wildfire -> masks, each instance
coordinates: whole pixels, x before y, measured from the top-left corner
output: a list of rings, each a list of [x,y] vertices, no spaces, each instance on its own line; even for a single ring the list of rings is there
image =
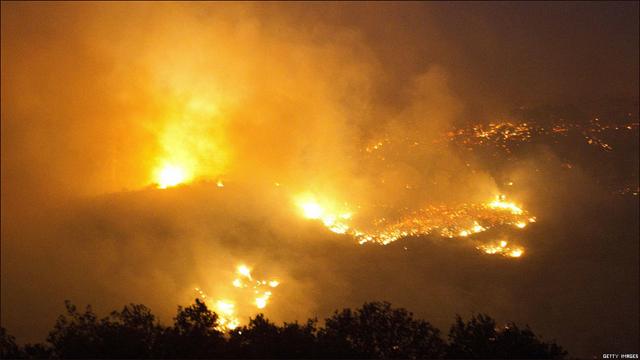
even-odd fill
[[[238,304],[243,304],[247,307],[254,307],[257,309],[263,309],[268,305],[269,301],[273,294],[272,290],[280,285],[280,282],[276,280],[255,280],[251,273],[251,268],[243,264],[241,264],[236,267],[235,273],[237,277],[232,280],[231,284],[236,291],[235,302],[226,298],[213,301],[199,288],[195,288],[200,299],[216,312],[218,316],[218,329],[225,331],[233,330],[241,324],[238,314]]]
[[[384,218],[376,219],[373,226],[366,227],[353,225],[351,212],[330,211],[318,203],[314,197],[307,196],[299,198],[298,205],[304,217],[313,220],[320,220],[327,229],[333,232],[352,236],[361,244],[369,242],[385,245],[405,237],[435,234],[448,238],[466,238],[499,226],[512,226],[518,229],[523,229],[530,223],[535,222],[535,217],[529,216],[527,212],[515,203],[507,201],[505,195],[499,195],[496,199],[483,204],[461,204],[457,206],[434,205],[414,211],[402,217],[395,222],[391,222]],[[508,247],[506,251],[504,246],[493,246],[489,244],[477,248],[488,254],[501,254],[506,253],[513,257],[519,257],[524,253],[524,249]]]

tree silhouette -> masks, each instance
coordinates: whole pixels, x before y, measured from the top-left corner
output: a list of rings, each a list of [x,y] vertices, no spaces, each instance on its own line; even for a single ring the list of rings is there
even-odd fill
[[[250,319],[249,325],[238,328],[231,332],[229,343],[231,351],[235,356],[253,358],[265,357],[270,358],[276,357],[278,353],[276,346],[279,340],[279,328],[274,324],[265,318],[263,314],[259,314],[254,319]]]
[[[163,330],[159,340],[155,355],[159,357],[164,357],[175,358],[179,357],[192,358],[207,358],[220,357],[224,355],[225,342],[223,333],[216,329],[218,317],[215,313],[208,309],[205,303],[197,299],[194,304],[186,308],[178,307],[178,312],[174,320],[173,326]]]
[[[309,319],[303,326],[297,323],[285,323],[283,327],[280,330],[281,338],[280,345],[281,351],[279,355],[280,358],[306,358],[317,357],[318,350],[316,338],[318,331],[316,327],[317,320],[313,319]]]
[[[9,358],[18,358],[22,356],[21,352],[18,346],[15,342],[15,338],[9,334],[4,327],[0,327],[0,358],[4,359]]]
[[[54,356],[61,358],[81,358],[92,357],[94,358],[103,357],[103,347],[97,331],[98,323],[97,318],[89,305],[83,313],[78,312],[76,306],[65,300],[65,306],[67,311],[67,315],[61,315],[57,320],[52,331],[49,334],[47,341],[52,344],[53,352]]]
[[[52,346],[53,355],[62,358],[84,358],[88,357],[101,358],[148,358],[153,356],[154,343],[161,330],[150,310],[143,305],[132,304],[124,307],[121,312],[114,311],[106,318],[99,321],[89,306],[84,313],[79,313],[76,307],[70,303],[66,301],[67,316],[60,316],[57,321],[47,340]],[[28,349],[30,356],[39,357],[46,353],[46,348],[35,345]]]
[[[327,356],[370,358],[438,358],[444,353],[444,343],[439,334],[439,330],[422,320],[414,320],[412,314],[404,309],[393,309],[388,302],[373,302],[364,304],[362,308],[355,311],[345,309],[326,320],[325,328],[320,330],[319,341]]]
[[[248,325],[236,329],[232,331],[228,342],[231,356],[242,358],[306,358],[315,357],[316,343],[316,333],[315,320],[309,320],[304,326],[297,323],[286,323],[281,327],[278,326],[266,319],[263,314],[258,314],[255,319],[251,319]]]
[[[564,358],[568,353],[555,343],[546,343],[538,339],[528,327],[520,329],[512,321],[502,328],[497,328],[495,320],[484,314],[474,315],[466,324],[459,315],[449,332],[449,344],[447,354],[447,358],[472,358],[485,359],[508,358],[531,358],[535,359],[548,358]]]
[[[141,304],[131,304],[124,307],[121,312],[113,311],[109,317],[102,320],[98,328],[98,334],[102,339],[103,353],[104,357],[113,358],[148,358],[154,356],[154,348],[156,339],[161,331],[161,327],[156,323],[154,315],[152,315],[150,309]]]
[[[22,350],[20,357],[30,359],[44,359],[53,357],[52,350],[51,348],[43,344],[26,344]]]
[[[497,328],[495,320],[485,314],[475,315],[466,323],[459,315],[450,330],[447,344],[440,336],[440,331],[424,320],[414,319],[412,314],[403,308],[393,308],[388,302],[370,302],[355,310],[345,309],[326,319],[323,327],[318,327],[315,319],[302,324],[296,322],[277,325],[260,313],[247,324],[225,334],[218,329],[218,316],[199,300],[185,308],[179,306],[172,326],[162,326],[148,308],[143,305],[131,304],[99,320],[89,305],[82,313],[69,302],[65,302],[66,314],[59,317],[46,340],[48,344],[28,344],[21,348],[4,328],[0,328],[0,358],[7,358],[409,358],[564,358],[568,355],[558,344],[544,342],[527,327],[520,328],[512,322]]]

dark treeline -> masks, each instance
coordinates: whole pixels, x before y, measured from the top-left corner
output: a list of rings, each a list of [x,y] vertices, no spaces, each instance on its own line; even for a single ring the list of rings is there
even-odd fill
[[[107,317],[99,319],[89,306],[81,313],[72,303],[66,302],[67,314],[59,317],[44,343],[19,346],[4,328],[0,328],[0,358],[7,358],[413,358],[565,358],[568,353],[554,342],[544,342],[527,327],[521,328],[512,323],[500,326],[487,315],[474,315],[467,322],[458,316],[449,331],[446,342],[440,331],[424,320],[416,319],[405,309],[392,307],[386,302],[366,303],[357,310],[345,309],[326,319],[324,326],[319,326],[316,320],[309,320],[305,323],[285,323],[281,326],[274,324],[261,314],[250,320],[249,324],[226,333],[217,330],[218,315],[197,299],[194,304],[186,308],[180,307],[172,325],[167,327],[159,323],[147,307],[133,304],[124,307],[122,311],[114,311]]]

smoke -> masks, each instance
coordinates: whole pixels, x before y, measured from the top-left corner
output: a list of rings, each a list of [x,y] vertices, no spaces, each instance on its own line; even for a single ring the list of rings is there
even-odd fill
[[[438,145],[439,139],[454,125],[500,115],[515,106],[549,100],[564,101],[568,88],[589,96],[612,93],[637,94],[637,80],[629,85],[627,72],[615,75],[603,86],[589,86],[601,79],[583,79],[581,73],[558,79],[561,72],[577,65],[561,45],[585,35],[574,29],[569,38],[555,39],[546,30],[541,40],[525,30],[505,38],[502,31],[512,22],[491,24],[492,11],[511,11],[515,19],[525,15],[513,9],[487,8],[474,15],[467,3],[460,17],[452,16],[453,9],[439,4],[178,4],[2,3],[2,323],[24,340],[41,340],[62,308],[63,299],[92,304],[105,311],[131,301],[146,303],[167,322],[177,304],[187,304],[195,297],[194,287],[204,288],[210,296],[227,296],[235,265],[247,262],[261,278],[276,278],[282,282],[265,313],[280,321],[326,316],[332,309],[384,297],[401,305],[416,308],[442,327],[458,312],[475,309],[518,321],[522,308],[513,303],[522,297],[500,282],[517,285],[512,265],[494,260],[477,274],[475,269],[486,261],[459,243],[407,240],[406,246],[360,247],[348,237],[328,233],[321,225],[301,218],[294,202],[297,195],[307,193],[357,209],[361,218],[395,217],[427,205],[483,202],[500,191],[485,162]],[[155,189],[159,171],[166,165],[181,166],[188,184],[174,189]],[[546,153],[511,170],[512,176],[538,190],[547,187],[548,176],[528,177]],[[557,208],[525,191],[517,196],[539,210],[555,214]],[[552,188],[559,194],[565,183],[578,183],[575,192],[590,188],[589,177],[580,175]],[[632,59],[605,65],[608,70],[634,63]],[[561,23],[563,11],[554,8],[553,26]],[[589,70],[596,60],[585,60],[576,66]],[[554,61],[545,55],[553,50],[562,55]],[[379,143],[382,151],[366,151]],[[552,321],[539,321],[552,330]],[[548,48],[539,43],[549,38]]]

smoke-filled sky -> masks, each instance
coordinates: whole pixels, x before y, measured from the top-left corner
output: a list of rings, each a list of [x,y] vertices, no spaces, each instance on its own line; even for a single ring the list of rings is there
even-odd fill
[[[102,313],[130,302],[145,303],[167,323],[178,305],[192,302],[200,288],[209,298],[235,301],[240,322],[259,311],[278,321],[327,316],[335,309],[383,299],[411,310],[445,330],[456,314],[486,312],[500,320],[529,324],[546,339],[555,339],[575,356],[638,351],[638,6],[638,2],[542,3],[54,3],[2,2],[1,95],[2,324],[21,341],[42,341],[68,298],[80,306],[89,303]],[[504,122],[524,124],[503,136],[511,142],[522,128],[566,136],[550,141],[525,136],[519,152],[507,146],[489,155],[484,147],[494,133],[480,131]],[[232,283],[238,263],[247,265],[255,279],[278,279],[266,306],[259,310]],[[628,131],[606,144],[594,127]],[[582,142],[570,142],[573,130]]]

